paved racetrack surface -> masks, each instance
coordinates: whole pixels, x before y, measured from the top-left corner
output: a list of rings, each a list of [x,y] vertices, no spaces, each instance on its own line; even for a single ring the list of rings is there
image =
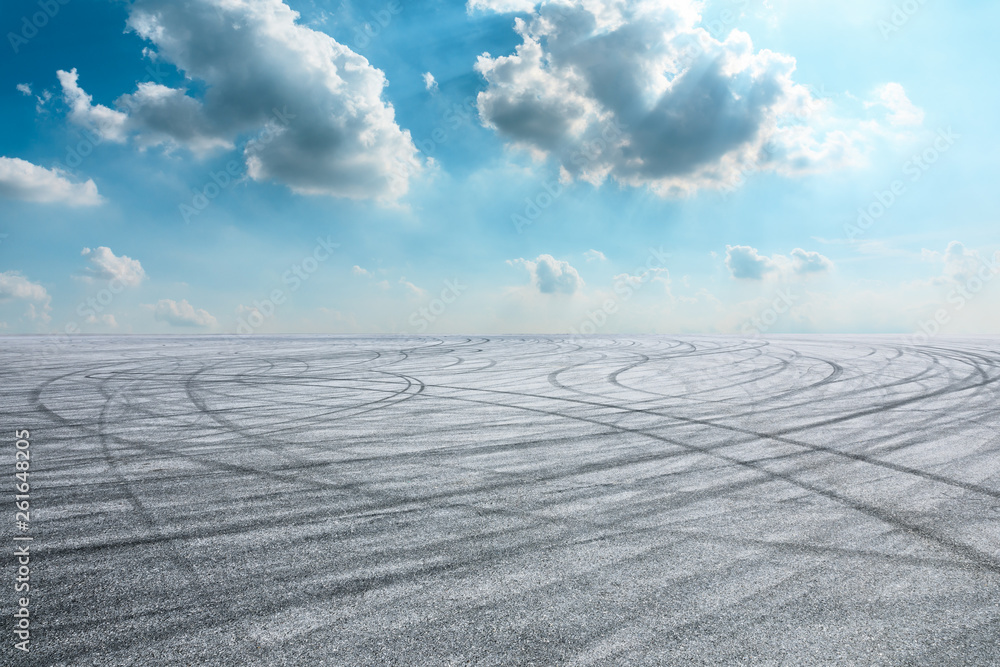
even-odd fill
[[[135,337],[0,338],[3,426],[1,549],[13,549],[14,429],[31,432],[32,648],[29,658],[11,650],[14,558],[3,558],[3,663],[45,665],[470,665],[1000,664],[1000,338],[936,339],[919,348],[895,337],[441,337]]]

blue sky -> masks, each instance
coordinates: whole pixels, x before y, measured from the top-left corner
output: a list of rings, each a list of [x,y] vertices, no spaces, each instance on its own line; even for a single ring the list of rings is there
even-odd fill
[[[1000,21],[997,3],[749,0],[632,2],[571,0],[533,4],[528,0],[309,2],[16,0],[0,7],[4,39],[0,52],[0,333],[66,332],[689,333],[875,332],[931,335],[1000,332],[996,223],[996,43],[990,29]]]

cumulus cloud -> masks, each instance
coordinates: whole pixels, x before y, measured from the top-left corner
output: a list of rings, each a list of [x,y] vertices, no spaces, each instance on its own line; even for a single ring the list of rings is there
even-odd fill
[[[209,328],[216,325],[217,319],[203,309],[196,309],[184,299],[179,302],[169,299],[160,299],[155,306],[151,306],[156,321],[165,322],[173,326]]]
[[[29,84],[21,83],[16,84],[16,89],[24,95],[28,96],[32,96],[32,90]]]
[[[888,112],[887,121],[894,126],[918,126],[923,124],[924,118],[924,111],[915,105],[908,97],[903,86],[898,83],[890,82],[878,87],[875,92],[876,101],[865,102],[865,107],[884,107]]]
[[[69,108],[69,117],[72,122],[96,133],[102,140],[120,143],[125,140],[126,133],[125,126],[127,119],[127,114],[102,105],[93,105],[92,96],[88,94],[79,86],[77,69],[68,71],[57,70],[57,77],[62,88],[64,101]]]
[[[748,280],[762,280],[770,275],[786,279],[831,271],[835,265],[830,259],[817,252],[808,251],[798,248],[792,250],[790,258],[780,254],[769,256],[761,254],[756,248],[740,245],[727,247],[725,263],[733,278]]]
[[[433,74],[429,72],[425,72],[422,76],[426,90],[430,91],[434,91],[438,90],[438,84]]]
[[[942,264],[942,274],[930,280],[932,284],[966,284],[972,281],[981,280],[985,272],[995,272],[1000,270],[1000,252],[991,259],[985,258],[976,250],[967,248],[964,244],[958,241],[951,241],[944,252],[932,251],[926,249],[922,250],[922,258],[927,261]]]
[[[603,252],[596,250],[592,249],[585,252],[584,256],[587,262],[594,261],[605,261],[606,257]]]
[[[91,265],[87,270],[87,276],[90,278],[111,281],[117,281],[125,286],[138,286],[147,276],[139,261],[123,255],[119,256],[114,255],[110,248],[101,246],[95,249],[83,248],[81,255],[88,258]]]
[[[531,274],[532,282],[542,294],[573,294],[584,286],[584,282],[577,270],[565,261],[558,260],[547,254],[542,254],[534,260],[517,259],[507,261],[511,266],[522,266]]]
[[[15,299],[42,302],[46,301],[49,297],[45,288],[39,284],[32,282],[17,272],[10,271],[0,273],[0,301]]]
[[[51,319],[49,315],[51,298],[47,291],[42,285],[32,282],[16,271],[0,272],[0,303],[14,300],[29,301],[27,315],[31,319],[39,319],[46,322]]]
[[[789,175],[819,171],[856,162],[863,153],[864,137],[853,125],[847,126],[828,115],[828,103],[815,99],[807,87],[793,82],[794,58],[767,50],[756,51],[748,35],[735,29],[721,42],[700,26],[699,3],[692,0],[632,1],[624,0],[543,0],[537,8],[518,2],[471,0],[468,8],[528,12],[527,18],[515,18],[515,29],[523,41],[513,54],[502,56],[480,55],[476,67],[489,84],[477,99],[482,121],[512,142],[540,156],[555,156],[564,180],[581,179],[598,185],[609,178],[630,186],[647,185],[662,195],[681,195],[703,188],[729,188],[746,171],[773,171]]]
[[[806,251],[800,248],[796,248],[791,253],[793,270],[796,274],[800,274],[818,273],[828,271],[833,268],[833,262],[818,252],[810,251]]]
[[[93,180],[80,183],[73,182],[60,169],[48,169],[18,158],[0,157],[0,196],[25,201],[44,203],[58,203],[73,206],[91,206],[99,204],[103,201]]]
[[[359,276],[372,277],[373,275],[371,272],[358,265],[354,265],[352,268],[352,273]]]
[[[725,262],[733,277],[738,279],[761,280],[767,273],[777,270],[777,266],[769,257],[760,255],[757,249],[747,246],[727,246]]]
[[[72,120],[115,142],[130,137],[138,146],[181,146],[197,152],[235,146],[238,138],[249,137],[243,153],[250,178],[283,183],[297,193],[392,200],[407,192],[409,178],[421,170],[410,135],[396,124],[393,107],[381,98],[387,79],[362,56],[323,33],[298,23],[299,14],[279,0],[138,0],[129,7],[128,28],[154,45],[146,53],[176,66],[193,84],[190,89],[147,82],[115,101],[116,110],[96,104],[78,85],[76,71],[58,72]]]

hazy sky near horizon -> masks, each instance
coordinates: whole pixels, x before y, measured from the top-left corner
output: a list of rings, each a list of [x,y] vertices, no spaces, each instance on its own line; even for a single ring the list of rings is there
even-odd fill
[[[1000,3],[986,1],[594,0],[345,1],[211,0],[12,0],[0,6],[0,106],[0,333],[72,332],[675,333],[1000,333],[1000,244],[997,237],[997,43]]]

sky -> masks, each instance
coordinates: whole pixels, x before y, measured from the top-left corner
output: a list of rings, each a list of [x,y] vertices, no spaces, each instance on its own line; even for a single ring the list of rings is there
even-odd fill
[[[294,333],[505,334],[725,333],[747,336],[787,333],[894,333],[924,342],[938,335],[1000,333],[1000,244],[997,237],[998,47],[992,27],[1000,23],[1000,3],[987,1],[595,0],[344,1],[297,0],[4,0],[0,10],[0,333]]]

